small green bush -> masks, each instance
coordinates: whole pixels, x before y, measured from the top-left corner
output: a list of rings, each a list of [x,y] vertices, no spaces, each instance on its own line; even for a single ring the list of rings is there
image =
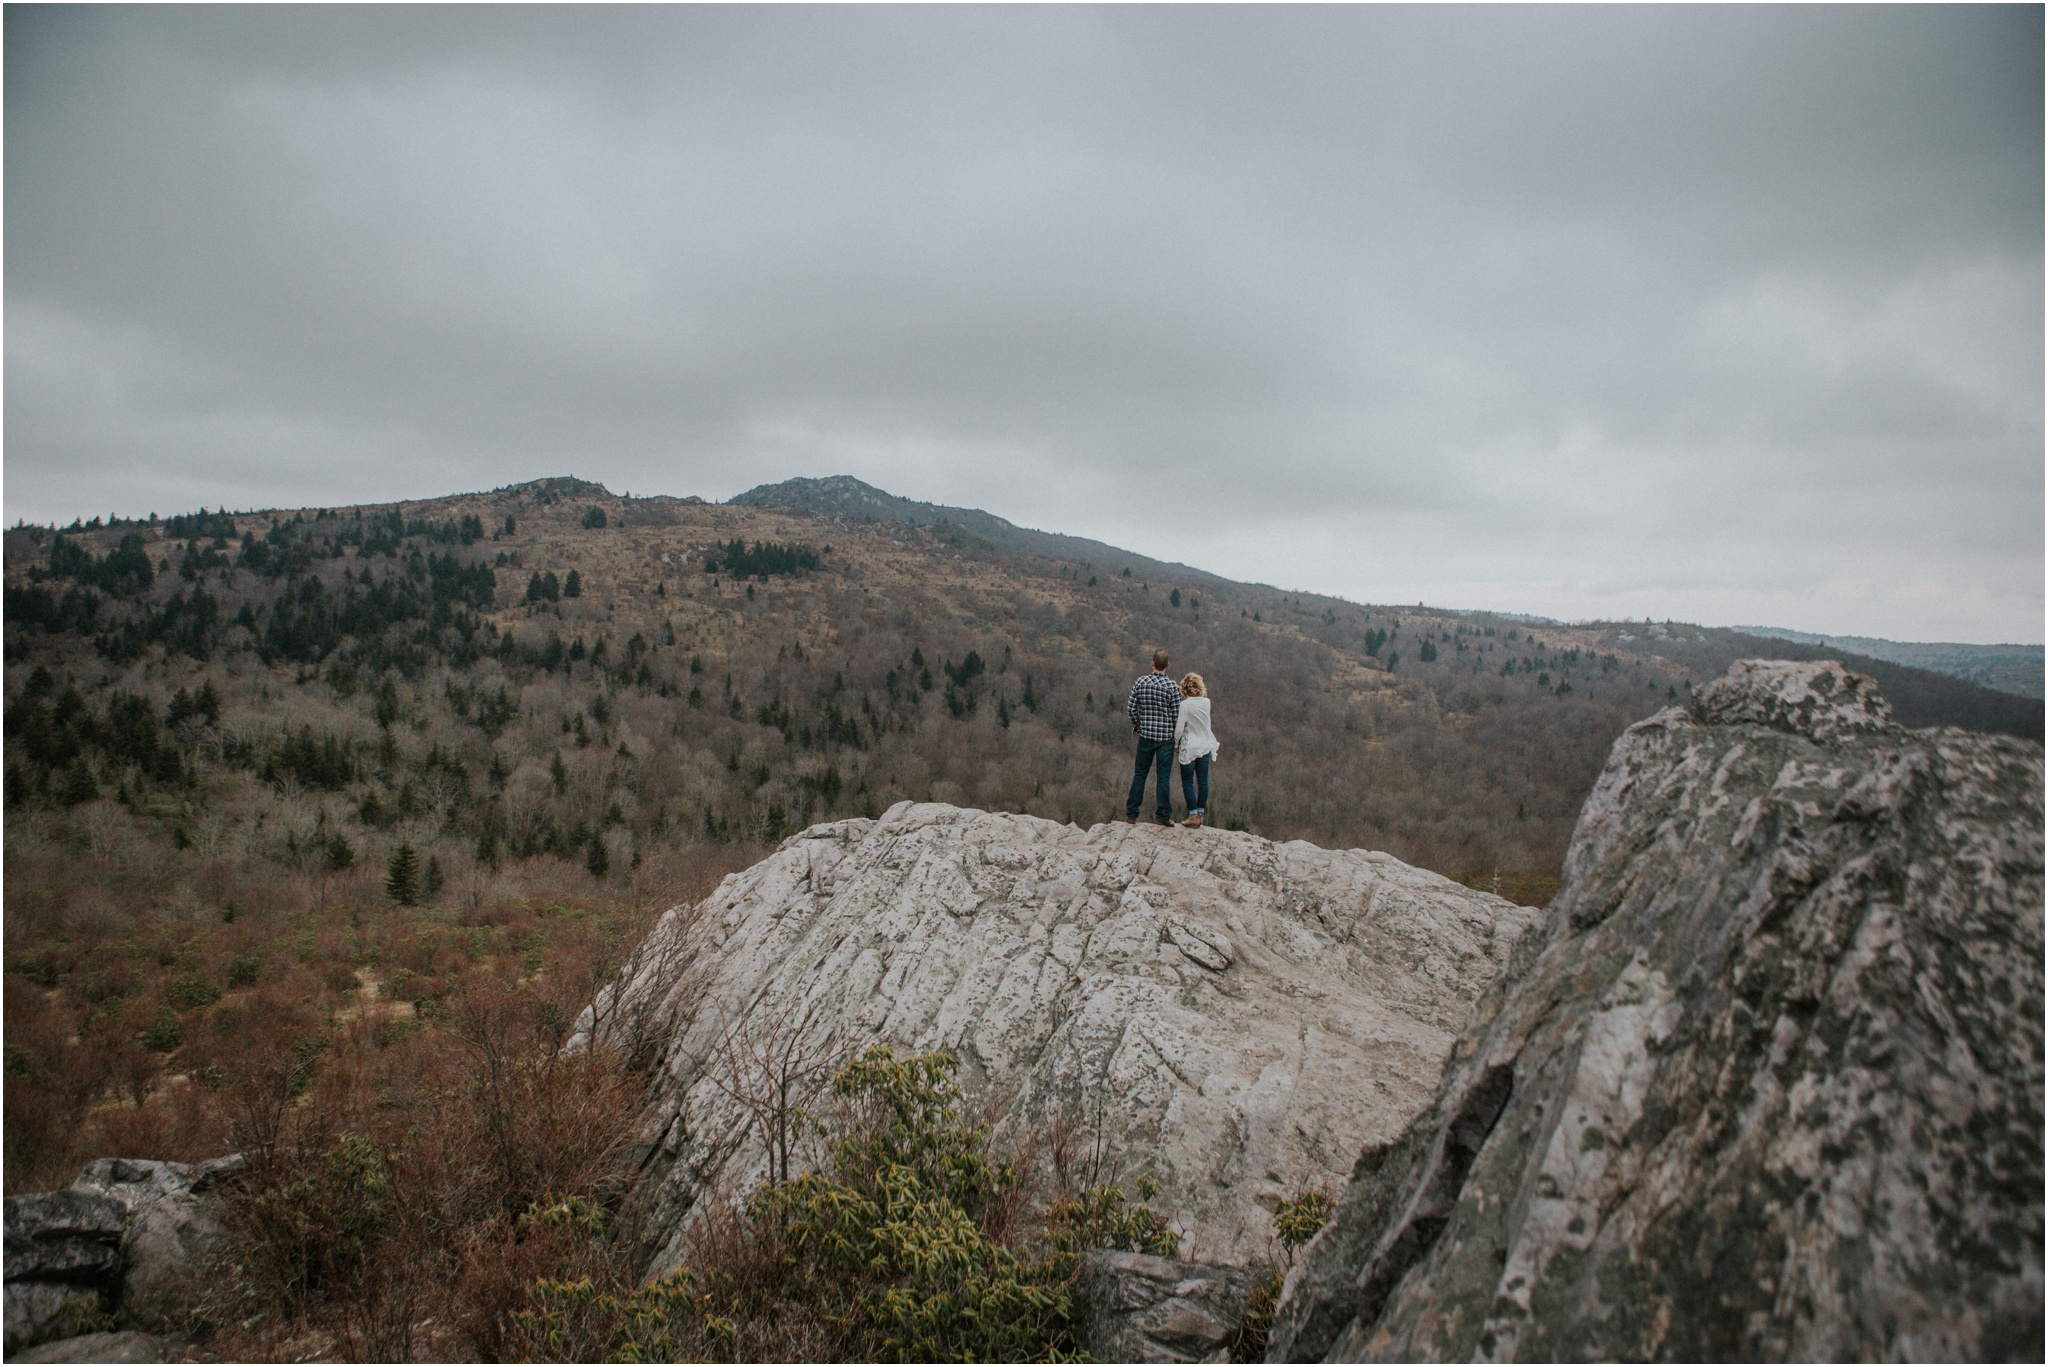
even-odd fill
[[[211,1005],[222,996],[221,989],[199,975],[183,975],[173,980],[165,990],[166,999],[174,1007],[181,1010],[190,1010]]]
[[[877,1045],[843,1066],[831,1084],[847,1111],[833,1134],[824,1170],[758,1186],[746,1203],[740,1237],[714,1257],[637,1288],[606,1293],[591,1278],[536,1280],[511,1324],[526,1353],[543,1358],[599,1356],[618,1361],[732,1360],[768,1343],[778,1321],[801,1320],[833,1338],[821,1360],[893,1361],[1072,1360],[1079,1352],[1071,1321],[1071,1283],[1084,1248],[1110,1245],[1172,1256],[1180,1241],[1163,1220],[1110,1185],[1056,1200],[1034,1221],[1015,1221],[1009,1199],[1019,1180],[1012,1163],[988,1156],[988,1129],[967,1121],[950,1054],[900,1056]]]
[[[408,1015],[391,1017],[379,1022],[372,1031],[373,1043],[380,1049],[389,1048],[418,1033],[423,1028],[418,1016]]]
[[[1313,1238],[1327,1222],[1333,1203],[1327,1192],[1316,1184],[1304,1188],[1294,1196],[1278,1202],[1272,1217],[1276,1236],[1291,1254]]]
[[[231,987],[245,987],[254,984],[260,972],[261,962],[257,955],[244,953],[232,956],[228,962],[225,974],[227,984]]]
[[[148,1050],[159,1053],[168,1053],[178,1048],[183,1042],[182,1028],[175,1014],[167,1004],[160,1009],[154,1019],[137,1034],[137,1040]]]
[[[20,975],[45,988],[54,986],[56,981],[56,966],[47,951],[36,950],[24,952],[9,953],[6,959],[6,971]]]
[[[273,1183],[251,1196],[243,1207],[243,1267],[265,1284],[295,1301],[325,1290],[359,1267],[388,1222],[391,1186],[384,1158],[367,1138],[344,1132],[328,1150],[307,1156],[291,1170],[275,1173]]]

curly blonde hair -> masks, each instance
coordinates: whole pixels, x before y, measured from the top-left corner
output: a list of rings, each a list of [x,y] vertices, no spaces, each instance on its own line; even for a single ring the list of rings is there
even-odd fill
[[[1182,677],[1178,684],[1184,697],[1201,697],[1206,696],[1206,687],[1205,682],[1200,674],[1191,672]]]

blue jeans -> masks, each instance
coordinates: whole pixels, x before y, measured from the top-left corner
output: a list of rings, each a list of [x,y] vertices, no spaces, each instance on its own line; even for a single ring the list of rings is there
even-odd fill
[[[1148,769],[1156,767],[1157,820],[1163,824],[1172,820],[1169,772],[1176,750],[1175,739],[1153,740],[1141,737],[1137,740],[1135,769],[1127,803],[1126,816],[1135,822],[1141,808]]]
[[[1190,815],[1200,812],[1205,812],[1209,796],[1209,775],[1211,756],[1206,754],[1189,763],[1178,765],[1184,799]]]

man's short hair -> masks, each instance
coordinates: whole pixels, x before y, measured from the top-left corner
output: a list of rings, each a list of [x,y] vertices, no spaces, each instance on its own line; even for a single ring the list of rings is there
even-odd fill
[[[1167,668],[1170,662],[1168,654],[1163,648],[1155,651],[1152,658],[1152,663],[1155,670],[1163,671]]]

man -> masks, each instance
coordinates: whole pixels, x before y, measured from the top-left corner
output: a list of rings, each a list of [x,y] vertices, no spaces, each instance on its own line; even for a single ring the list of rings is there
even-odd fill
[[[1175,732],[1181,693],[1178,686],[1166,673],[1170,661],[1166,650],[1156,650],[1152,658],[1153,672],[1134,681],[1129,694],[1127,712],[1137,733],[1136,764],[1128,799],[1125,821],[1135,823],[1142,805],[1147,767],[1156,767],[1157,783],[1156,821],[1162,825],[1173,825],[1168,773],[1175,754]]]

